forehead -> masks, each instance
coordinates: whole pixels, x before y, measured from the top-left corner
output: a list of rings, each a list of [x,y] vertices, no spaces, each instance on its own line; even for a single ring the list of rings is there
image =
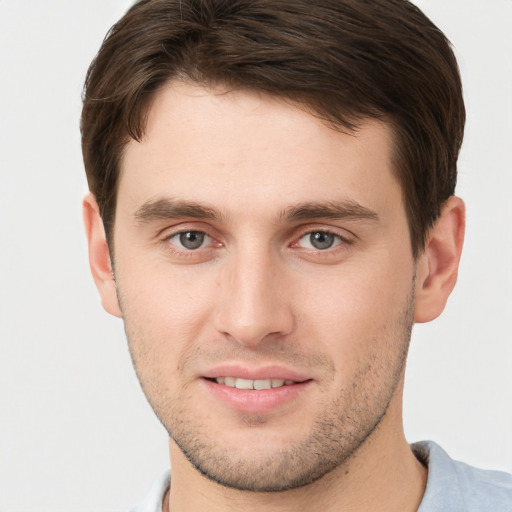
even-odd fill
[[[145,135],[141,142],[131,140],[126,146],[122,161],[118,201],[118,208],[128,200],[134,209],[145,201],[167,196],[210,204],[229,213],[230,206],[238,207],[243,203],[245,214],[286,208],[298,202],[340,200],[347,199],[376,208],[385,208],[387,203],[401,203],[400,189],[392,173],[392,137],[389,127],[383,123],[371,120],[364,122],[356,132],[350,133],[334,130],[325,123],[299,107],[281,99],[250,91],[230,91],[220,88],[210,89],[178,82],[169,84],[156,95],[148,113]]]

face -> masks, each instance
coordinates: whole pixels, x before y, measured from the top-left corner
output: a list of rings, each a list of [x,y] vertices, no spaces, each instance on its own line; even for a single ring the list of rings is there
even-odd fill
[[[339,133],[293,105],[257,93],[206,89],[174,82],[158,94],[150,110],[144,141],[128,143],[123,157],[114,233],[115,269],[118,296],[135,368],[147,397],[173,441],[200,472],[215,481],[237,489],[278,490],[305,485],[353,459],[371,438],[385,441],[399,421],[400,387],[413,317],[415,268],[400,188],[392,173],[392,136],[384,124],[368,121],[354,134]]]

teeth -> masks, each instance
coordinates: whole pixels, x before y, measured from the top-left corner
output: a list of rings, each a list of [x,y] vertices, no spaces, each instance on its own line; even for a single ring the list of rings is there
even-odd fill
[[[265,380],[256,380],[254,381],[253,388],[257,390],[261,390],[268,389],[272,387],[271,384],[272,384],[271,380],[267,379]]]
[[[232,377],[225,377],[224,380],[224,384],[230,387],[236,387],[236,378]]]
[[[236,380],[235,387],[238,389],[254,389],[254,381],[246,379],[238,378]]]
[[[294,384],[295,381],[291,380],[277,379],[259,379],[255,380],[231,377],[219,377],[215,379],[217,383],[226,385],[227,386],[245,390],[264,390]]]

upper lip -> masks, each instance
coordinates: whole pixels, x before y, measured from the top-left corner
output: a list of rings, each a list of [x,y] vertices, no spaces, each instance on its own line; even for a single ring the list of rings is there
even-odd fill
[[[233,377],[252,380],[280,379],[301,382],[312,379],[311,377],[297,371],[277,365],[273,365],[256,368],[235,364],[227,364],[213,367],[207,370],[200,375],[204,378],[214,379],[218,377]]]

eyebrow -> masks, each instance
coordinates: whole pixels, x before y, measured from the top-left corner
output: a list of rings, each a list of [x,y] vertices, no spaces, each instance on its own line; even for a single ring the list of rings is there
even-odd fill
[[[208,207],[196,202],[164,198],[166,199],[148,200],[137,209],[134,215],[135,219],[141,223],[147,223],[160,220],[188,218],[204,220],[219,221],[222,219],[223,215],[215,209]]]
[[[367,220],[375,222],[379,220],[378,213],[352,200],[343,200],[344,201],[314,202],[305,202],[285,209],[280,216],[281,218],[291,222],[296,221],[314,219],[321,219],[342,220],[346,219],[359,220]]]
[[[283,209],[278,216],[279,221],[295,222],[304,220],[321,219],[341,220],[345,219],[379,221],[378,213],[352,200],[344,200],[342,201],[314,202],[305,202]],[[148,200],[135,211],[134,218],[141,223],[147,223],[160,220],[188,218],[202,220],[208,220],[218,222],[222,221],[225,217],[222,213],[215,209],[196,202],[167,198],[155,200]]]

